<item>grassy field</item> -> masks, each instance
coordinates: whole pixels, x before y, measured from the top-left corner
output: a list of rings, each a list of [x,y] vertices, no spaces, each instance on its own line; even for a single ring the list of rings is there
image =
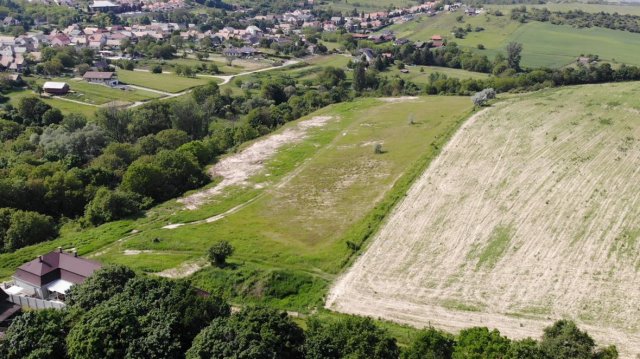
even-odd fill
[[[312,120],[320,116],[330,116],[324,127],[310,127],[307,134],[301,141],[283,146],[264,162],[264,168],[249,178],[245,185],[228,187],[195,210],[182,210],[183,205],[172,201],[153,209],[140,219],[115,222],[79,233],[66,227],[60,239],[0,256],[0,278],[10,275],[18,264],[56,246],[77,247],[80,253],[107,263],[122,263],[141,271],[181,274],[181,269],[200,268],[207,248],[217,239],[229,240],[236,248],[229,268],[221,269],[206,267],[193,276],[193,281],[206,290],[222,294],[234,301],[249,302],[253,300],[284,308],[307,309],[320,304],[328,284],[375,229],[391,206],[402,196],[411,181],[435,155],[442,144],[470,111],[471,103],[467,97],[428,97],[394,103],[368,99],[331,106],[309,116]],[[173,229],[161,228],[171,223],[198,221],[225,213],[224,218],[210,223],[189,224]],[[285,136],[302,124],[293,123],[271,136]],[[374,154],[375,143],[381,143],[385,153]],[[417,122],[411,126],[407,119],[412,113]]]
[[[150,70],[153,65],[161,65],[164,71],[170,72],[174,72],[177,65],[194,67],[198,67],[203,64],[208,65],[213,62],[221,72],[221,75],[229,75],[264,68],[270,66],[271,62],[267,60],[261,61],[257,61],[241,59],[235,59],[232,64],[232,66],[227,66],[226,59],[220,56],[212,56],[204,60],[199,60],[195,58],[178,58],[167,60],[155,60],[147,59],[139,62],[139,68]]]
[[[506,45],[512,41],[523,43],[522,65],[533,67],[543,66],[554,67],[562,67],[572,63],[581,54],[598,54],[602,59],[640,65],[640,57],[636,56],[640,45],[640,34],[599,28],[580,29],[567,26],[552,25],[548,23],[532,22],[524,24],[512,20],[507,16],[498,17],[488,14],[471,17],[465,16],[462,23],[455,19],[461,12],[443,13],[433,17],[419,17],[415,20],[403,24],[393,25],[387,28],[396,32],[398,37],[424,41],[429,39],[433,34],[439,34],[463,47],[486,54],[491,58],[499,52],[504,53]],[[483,27],[484,31],[468,33],[464,39],[455,39],[451,32],[454,27],[466,27],[468,23],[472,28]],[[487,50],[477,50],[477,44],[483,44]]]
[[[374,11],[383,11],[389,8],[407,8],[418,4],[418,2],[413,0],[329,0],[321,7],[347,12],[351,11],[355,8],[359,11],[371,12]]]
[[[94,117],[97,107],[88,105],[83,105],[76,103],[70,102],[55,98],[44,98],[43,96],[42,100],[46,103],[53,107],[58,108],[64,114],[76,113],[80,113],[84,115],[90,119]],[[15,106],[18,104],[20,98],[31,96],[37,96],[33,91],[29,90],[17,90],[8,94],[9,99],[10,97],[9,103]]]
[[[483,79],[490,76],[487,74],[468,71],[460,69],[455,69],[443,67],[431,66],[407,66],[406,68],[410,73],[402,73],[397,68],[393,67],[388,71],[386,71],[382,74],[390,74],[394,76],[399,76],[404,79],[420,84],[424,84],[429,82],[429,76],[434,73],[440,73],[452,78],[466,79],[470,78],[475,79]]]
[[[528,4],[524,5],[528,8],[546,8],[553,12],[558,11],[565,12],[573,10],[580,10],[585,12],[594,13],[604,12],[607,13],[614,13],[634,15],[640,15],[640,3],[633,5],[611,4],[594,4],[575,2],[569,2],[565,3]],[[523,6],[521,5],[498,5],[490,4],[483,6],[488,9],[499,9],[508,17],[513,8]]]
[[[195,87],[207,84],[210,81],[220,82],[220,80],[212,78],[194,78],[179,76],[172,74],[155,74],[148,72],[134,71],[118,70],[117,72],[119,80],[124,83],[143,87],[165,92],[176,93]]]
[[[640,215],[640,121],[640,88],[637,82],[551,89],[505,99],[471,118],[445,147],[442,153],[412,186],[405,199],[389,216],[367,250],[330,291],[329,307],[343,312],[380,317],[421,326],[430,324],[450,330],[481,324],[496,328],[509,337],[537,337],[544,327],[557,318],[574,319],[603,345],[616,344],[624,357],[633,357],[640,352],[640,288],[635,284],[640,274],[640,232],[637,219]]]
[[[135,89],[126,91],[101,85],[89,83],[80,79],[59,78],[55,78],[50,80],[40,79],[36,80],[40,85],[47,81],[54,81],[65,82],[69,84],[71,92],[63,97],[93,105],[101,105],[115,101],[132,103],[139,101],[145,101],[162,96],[157,93]]]

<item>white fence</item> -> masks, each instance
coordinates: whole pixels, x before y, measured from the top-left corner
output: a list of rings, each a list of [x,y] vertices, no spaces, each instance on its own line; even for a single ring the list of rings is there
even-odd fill
[[[41,299],[10,294],[8,300],[23,307],[26,307],[32,309],[61,309],[65,307],[64,303],[43,300]]]

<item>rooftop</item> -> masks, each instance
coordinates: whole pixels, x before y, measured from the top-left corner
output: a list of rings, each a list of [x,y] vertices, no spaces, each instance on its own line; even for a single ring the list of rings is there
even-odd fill
[[[43,86],[43,89],[63,89],[68,85],[64,82],[57,82],[47,81],[49,82],[45,82]]]
[[[102,266],[97,262],[78,257],[72,254],[66,253],[60,250],[43,255],[36,259],[26,263],[19,267],[19,270],[36,275],[41,277],[46,274],[54,271],[60,269],[85,277],[89,277],[93,272]]]
[[[114,76],[114,72],[107,72],[89,71],[84,74],[83,78],[86,79],[110,79]]]

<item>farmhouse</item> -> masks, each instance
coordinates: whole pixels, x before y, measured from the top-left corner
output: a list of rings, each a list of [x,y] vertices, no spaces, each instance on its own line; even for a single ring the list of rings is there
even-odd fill
[[[83,75],[83,79],[88,82],[92,83],[96,83],[103,84],[109,86],[117,86],[119,82],[115,73],[113,72],[88,71]]]
[[[68,84],[64,82],[45,82],[43,86],[43,89],[45,93],[56,95],[63,95],[69,92],[69,88],[70,89]]]
[[[76,253],[66,253],[60,248],[57,250],[41,256],[34,260],[24,264],[17,269],[13,277],[15,285],[12,289],[15,293],[17,287],[21,293],[34,296],[41,299],[49,299],[53,298],[63,300],[65,292],[73,285],[81,283],[95,271],[101,267],[99,263],[78,257]]]

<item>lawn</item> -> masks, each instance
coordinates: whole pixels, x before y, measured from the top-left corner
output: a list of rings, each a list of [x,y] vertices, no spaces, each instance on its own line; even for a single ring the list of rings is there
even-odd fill
[[[320,303],[330,281],[346,266],[393,205],[400,199],[413,179],[437,153],[441,146],[471,110],[471,103],[467,97],[441,97],[433,96],[395,103],[366,99],[335,105],[319,111],[308,117],[324,115],[334,117],[323,127],[309,130],[308,137],[301,142],[283,147],[266,162],[263,170],[249,179],[249,186],[228,188],[209,203],[193,211],[182,210],[182,205],[172,201],[154,208],[138,220],[119,221],[79,232],[65,228],[60,239],[0,256],[0,278],[10,275],[18,264],[56,246],[77,247],[81,253],[105,262],[126,264],[139,271],[156,272],[174,268],[181,263],[198,263],[214,240],[227,239],[236,248],[231,267],[223,270],[207,267],[195,275],[194,280],[205,289],[225,294],[229,298],[240,302],[262,301],[261,296],[254,289],[263,286],[274,290],[269,303],[279,307],[303,310]],[[196,221],[222,213],[243,203],[242,208],[213,223],[190,224],[171,230],[161,228],[170,223]],[[385,153],[375,155],[373,148],[376,143],[382,144]],[[414,125],[408,123],[409,116],[415,119]],[[296,124],[292,122],[278,133]]]
[[[322,7],[345,12],[351,11],[355,8],[359,11],[371,12],[376,11],[384,11],[390,8],[406,8],[417,5],[418,1],[408,0],[336,0],[330,0],[323,3]]]
[[[96,84],[92,84],[79,79],[59,78],[55,78],[50,80],[40,79],[35,80],[41,85],[46,81],[54,81],[65,82],[69,84],[71,93],[63,97],[90,104],[101,105],[115,101],[132,103],[139,101],[145,101],[156,98],[161,97],[158,93],[135,89],[129,90],[123,90]]]
[[[532,67],[561,67],[571,64],[580,54],[598,54],[602,59],[636,65],[640,65],[640,59],[637,55],[640,48],[640,34],[601,28],[584,28],[580,29],[569,26],[538,22],[534,21],[524,24],[511,20],[509,16],[498,17],[487,14],[472,17],[464,16],[463,21],[459,23],[456,19],[462,12],[442,13],[433,17],[421,16],[406,23],[391,26],[387,29],[394,31],[398,37],[419,41],[428,41],[433,34],[439,34],[462,47],[483,53],[492,58],[499,52],[505,53],[505,46],[512,41],[521,42],[523,46],[522,65]],[[485,30],[469,32],[463,39],[455,39],[451,32],[454,27],[466,27],[468,23],[472,28],[481,27]],[[486,50],[477,50],[477,44],[483,44]]]
[[[640,3],[634,4],[592,4],[586,3],[572,2],[570,3],[557,3],[535,4],[526,4],[526,8],[546,8],[553,12],[558,11],[565,12],[573,10],[579,10],[591,13],[600,13],[598,12],[613,13],[635,15],[640,15]],[[492,9],[499,9],[508,17],[513,8],[523,6],[521,5],[498,5],[490,4],[485,6],[485,8]]]
[[[117,73],[119,78],[122,83],[139,86],[165,92],[176,93],[195,87],[207,84],[210,81],[220,82],[220,80],[213,78],[194,78],[179,76],[172,74],[154,74],[149,72],[118,70]]]
[[[72,113],[81,113],[90,119],[94,117],[97,107],[89,105],[83,105],[76,103],[70,102],[55,98],[44,98],[43,96],[42,100],[46,103],[55,108],[57,108],[65,115]],[[32,90],[17,90],[6,95],[10,98],[9,103],[15,106],[17,105],[20,98],[31,96],[37,96]]]

